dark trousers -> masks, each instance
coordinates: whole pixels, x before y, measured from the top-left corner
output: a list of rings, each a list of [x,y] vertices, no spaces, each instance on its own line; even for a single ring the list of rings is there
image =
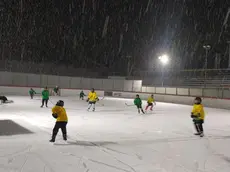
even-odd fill
[[[45,106],[44,105],[45,103],[47,108],[48,104],[48,99],[42,99],[42,103],[41,107]]]
[[[31,99],[33,99],[34,95],[35,94],[30,94]]]
[[[61,129],[64,141],[65,140],[67,140],[67,129],[66,131],[67,122],[56,122],[56,123],[53,129],[52,140],[55,141],[56,136],[59,130],[60,129]]]
[[[144,109],[143,111],[142,105],[136,105],[138,110],[138,113],[140,113],[140,109],[144,115]]]
[[[4,96],[0,96],[0,101],[1,99],[4,104],[8,99]]]
[[[203,133],[203,126],[204,120],[194,120],[196,119],[193,120],[195,128],[198,134],[199,133]]]

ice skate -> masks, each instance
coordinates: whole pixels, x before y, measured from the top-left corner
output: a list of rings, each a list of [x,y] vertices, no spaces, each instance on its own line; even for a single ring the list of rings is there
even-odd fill
[[[50,140],[49,141],[49,142],[54,143],[56,141],[52,139]]]
[[[67,139],[67,135],[65,134],[63,134],[63,139],[66,143]]]
[[[194,135],[200,135],[200,133],[194,133]]]
[[[200,133],[200,137],[204,137],[204,133],[202,133],[204,132]]]

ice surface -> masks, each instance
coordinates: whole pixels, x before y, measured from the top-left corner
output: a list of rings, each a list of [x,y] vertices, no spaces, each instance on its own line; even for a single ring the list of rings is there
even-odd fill
[[[16,102],[14,104],[0,105],[0,119],[7,119],[12,120],[34,133],[30,134],[7,136],[0,136],[0,172],[109,172],[216,172],[230,172],[230,112],[225,110],[205,108],[207,116],[204,127],[205,131],[205,137],[201,138],[193,135],[194,129],[190,117],[191,106],[187,106],[172,104],[158,103],[153,112],[146,115],[138,115],[135,106],[125,106],[125,102],[132,105],[132,100],[112,98],[106,98],[97,105],[96,112],[86,112],[87,102],[78,100],[78,97],[61,97],[65,102],[65,106],[69,117],[68,130],[69,140],[68,144],[63,144],[60,131],[57,140],[57,145],[52,145],[48,142],[55,121],[51,114],[51,108],[54,104],[49,103],[49,108],[40,108],[41,99],[37,97],[32,101],[28,97],[8,97]],[[55,97],[50,100],[54,103],[61,98]]]

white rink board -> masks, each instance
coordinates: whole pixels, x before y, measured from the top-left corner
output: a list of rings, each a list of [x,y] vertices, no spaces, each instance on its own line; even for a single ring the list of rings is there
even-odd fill
[[[0,86],[0,95],[5,95],[5,96],[9,95],[13,95],[28,96],[30,87],[8,87]],[[61,96],[68,96],[79,97],[79,95],[82,90],[80,89],[61,89]],[[96,91],[98,95],[98,96],[103,97],[104,95],[104,91],[96,90]],[[41,91],[45,88],[35,87],[37,88],[33,88],[37,93],[41,93]],[[83,89],[83,92],[84,90],[85,94],[88,94],[90,90],[91,89]]]
[[[82,90],[80,89],[61,89],[61,96],[73,97],[77,96],[75,97],[79,97],[79,95]],[[101,91],[95,90],[97,94],[97,96],[102,97],[104,97],[104,91]],[[83,90],[86,95],[88,95],[88,93],[92,90],[88,89],[85,89]]]
[[[48,75],[47,78],[48,76],[48,81],[47,79],[48,83],[47,86],[50,87],[60,86],[59,85],[59,77],[57,76]]]
[[[23,86],[27,86],[27,82],[28,84],[27,79],[27,75],[22,74],[18,73],[12,76],[13,80],[13,84],[12,82],[13,85]]]
[[[71,78],[70,77],[66,77],[60,76],[59,78],[59,82],[58,86],[61,88],[70,88],[70,80]]]
[[[40,86],[41,81],[41,77],[38,75],[32,74],[28,74],[27,77],[28,77],[27,82],[28,82],[28,86],[38,86],[39,85]]]
[[[129,80],[111,79],[91,78],[77,77],[61,76],[55,75],[29,74],[25,73],[5,72],[0,72],[0,86],[11,86],[18,87],[16,86],[27,87],[52,87],[59,86],[60,88],[77,89],[91,89],[93,88],[101,90],[110,91],[134,91],[141,92],[142,86],[142,81],[140,80]]]
[[[8,72],[0,72],[0,83],[3,85],[12,85],[13,83],[12,77],[12,73]]]
[[[173,103],[178,104],[192,105],[194,100],[194,97],[183,96],[171,95],[158,94],[154,94],[155,100],[159,102]],[[203,98],[203,100],[202,104],[207,107],[217,108],[222,109],[230,109],[230,100],[228,99],[219,99],[207,98]],[[127,92],[113,92],[114,97],[131,98],[135,99],[134,98],[137,93]],[[151,94],[142,93],[138,93],[142,99],[147,99],[147,97]]]
[[[163,102],[181,104],[185,104],[189,105],[193,104],[194,97],[182,96],[172,95],[158,94],[154,94],[156,101]],[[230,100],[228,99],[222,99],[208,98],[204,98],[203,101],[204,106],[215,108],[228,109],[230,109]],[[0,86],[0,95],[22,95],[27,96],[29,91],[30,87],[10,87]],[[138,94],[139,94],[142,99],[146,99],[152,94],[150,93],[145,93],[137,92],[139,93],[131,92],[125,92],[113,91],[112,94],[114,97],[129,98],[134,99],[137,93]],[[81,90],[82,89],[62,89],[61,87],[61,96],[78,96]],[[98,96],[103,97],[104,95],[104,91],[102,90],[95,90],[98,94]],[[44,88],[39,87],[35,87],[34,90],[39,92]],[[87,95],[91,88],[89,89],[84,89],[86,88],[83,89]]]
[[[0,86],[0,96],[3,95],[7,96],[8,95],[18,95],[23,96],[28,95],[29,89],[29,87],[8,87]]]
[[[70,83],[70,88],[82,88],[82,78],[78,77],[74,77],[76,78],[71,78]]]

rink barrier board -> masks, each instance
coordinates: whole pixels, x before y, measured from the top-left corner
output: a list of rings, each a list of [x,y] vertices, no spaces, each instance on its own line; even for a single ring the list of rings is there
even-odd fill
[[[163,102],[179,104],[185,104],[189,105],[193,104],[194,96],[176,95],[172,95],[158,94],[154,93],[154,94],[156,101]],[[214,97],[203,97],[203,102],[204,106],[208,107],[226,109],[230,109],[230,103],[229,98],[221,99]],[[0,95],[2,94],[7,96],[8,95],[13,95],[28,96],[28,92],[30,87],[12,87],[14,86],[8,87],[10,86],[4,87],[0,86]],[[113,91],[112,94],[113,97],[129,98],[131,99],[135,98],[136,94],[139,94],[141,98],[146,100],[153,93],[133,92],[125,92]],[[80,92],[83,89],[61,89],[61,96],[79,96]],[[105,92],[101,90],[97,90],[96,89],[98,96],[103,97]],[[44,89],[43,88],[37,87],[33,87],[35,91],[40,92]],[[85,89],[83,90],[87,95],[90,90],[86,89]]]
[[[192,105],[195,97],[193,96],[175,95],[156,94],[154,94],[154,97],[157,102],[162,102],[178,104],[191,105]],[[208,107],[222,109],[230,109],[230,100],[229,98],[223,99],[221,99],[213,97],[201,97],[203,98],[202,103],[205,107]],[[136,95],[137,94],[139,94],[140,97],[145,100],[153,93],[148,93],[136,92],[136,93],[130,92],[113,92],[113,97],[129,98],[134,99]]]
[[[32,88],[39,94],[36,96],[40,96],[40,94],[44,88],[36,87],[22,87],[4,86],[0,86],[0,95],[11,95],[28,96],[29,94],[29,89]],[[87,94],[91,91],[88,89],[67,89],[63,88],[65,89],[60,89],[61,95],[62,96],[79,96],[80,92],[83,90],[85,94]],[[100,90],[96,90],[98,96],[103,97],[104,95],[104,91]],[[54,89],[53,88],[49,88],[50,91]]]
[[[29,87],[33,86],[40,87],[46,87],[44,86],[52,87],[59,86],[60,88],[64,88],[81,89],[79,88],[89,89],[93,88],[101,90],[120,91],[139,91],[140,93],[142,86],[142,80],[124,80],[118,79],[96,78],[89,78],[79,77],[59,76],[55,75],[35,74],[24,73],[8,72],[4,72],[0,71],[0,85],[3,86],[14,86]]]

